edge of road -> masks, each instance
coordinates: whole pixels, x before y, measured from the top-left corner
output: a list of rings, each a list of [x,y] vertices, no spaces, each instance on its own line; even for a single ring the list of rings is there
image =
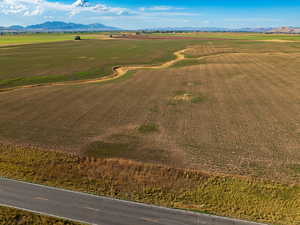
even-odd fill
[[[195,212],[187,210],[182,209],[170,208],[155,205],[125,200],[114,198],[103,196],[96,195],[84,192],[75,191],[56,187],[39,184],[17,180],[12,179],[0,176],[0,182],[2,181],[6,181],[20,183],[35,186],[42,188],[51,189],[53,190],[67,192],[75,194],[83,195],[95,198],[106,199],[111,201],[115,201],[133,205],[146,207],[151,208],[155,208],[169,211],[176,212],[183,214],[192,215],[200,215],[204,216],[213,220],[221,220],[232,221],[233,225],[236,223],[246,223],[250,225],[269,225],[269,224],[253,222],[229,217],[226,217],[209,214],[199,212]],[[54,217],[72,221],[87,224],[91,224],[86,222],[82,221],[75,220],[70,218],[60,217],[55,215],[29,210],[31,209],[20,208],[9,205],[1,204],[0,202],[0,205],[12,208],[28,211],[39,214]]]

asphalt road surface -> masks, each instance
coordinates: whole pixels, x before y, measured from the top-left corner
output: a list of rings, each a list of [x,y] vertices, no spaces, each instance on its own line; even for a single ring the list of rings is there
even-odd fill
[[[258,223],[249,222],[227,218],[208,215],[186,211],[166,208],[143,204],[97,196],[76,192],[44,186],[28,183],[2,178],[0,178],[0,205],[7,206],[43,214],[67,219],[88,224],[109,225],[258,225]]]

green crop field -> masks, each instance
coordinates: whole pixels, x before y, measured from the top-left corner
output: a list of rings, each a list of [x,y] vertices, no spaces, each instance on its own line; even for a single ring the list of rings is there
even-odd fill
[[[56,42],[65,41],[69,41],[74,40],[74,37],[78,35],[82,37],[84,39],[100,39],[108,35],[104,32],[100,32],[102,33],[76,33],[72,34],[68,33],[48,33],[42,34],[44,33],[38,34],[17,34],[19,35],[10,34],[0,35],[0,46],[17,45],[28,44],[39,43]]]
[[[0,88],[7,87],[30,84],[46,83],[62,81],[78,80],[98,78],[112,73],[112,67],[118,65],[128,65],[151,64],[155,64],[170,60],[173,56],[174,51],[185,48],[189,44],[195,43],[195,41],[163,41],[159,42],[151,40],[146,40],[142,41],[138,40],[84,40],[80,41],[76,41],[49,43],[6,47],[0,47],[0,68]]]

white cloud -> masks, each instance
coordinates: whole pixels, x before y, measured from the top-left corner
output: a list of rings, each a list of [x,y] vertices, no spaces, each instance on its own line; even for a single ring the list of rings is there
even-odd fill
[[[124,8],[110,7],[103,4],[99,4],[93,5],[88,4],[86,0],[77,0],[72,4],[68,4],[56,2],[50,2],[46,0],[0,0],[0,13],[7,15],[17,14],[27,16],[33,16],[42,15],[45,11],[56,12],[63,12],[69,15],[73,16],[82,12],[88,12],[112,14],[120,15],[128,13],[130,11]]]
[[[169,6],[154,6],[150,7],[143,7],[138,9],[143,12],[148,11],[166,11],[177,10],[181,10],[184,8],[180,8]]]
[[[52,16],[43,16],[43,19],[51,19],[51,20],[56,18]]]
[[[168,11],[172,9],[173,9],[173,7],[167,6],[152,6],[154,7],[150,7],[149,10],[156,11]]]
[[[87,1],[85,0],[78,0],[74,2],[73,5],[75,7],[87,7],[88,5]]]

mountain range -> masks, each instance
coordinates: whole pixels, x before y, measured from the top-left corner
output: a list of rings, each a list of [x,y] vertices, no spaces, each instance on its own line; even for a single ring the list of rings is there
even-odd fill
[[[86,24],[67,23],[59,21],[50,21],[40,24],[25,26],[21,26],[17,25],[1,28],[0,26],[0,29],[4,30],[23,31],[78,31],[91,31],[112,30],[121,30],[120,28],[108,26],[101,24],[98,23],[85,25]]]
[[[294,32],[294,34],[298,33],[299,35],[300,31],[300,28],[290,27],[283,27],[279,28],[276,28],[269,32],[278,33],[288,33],[293,34]]]
[[[0,31],[15,32],[24,32],[28,31],[37,32],[73,31],[105,31],[122,30],[122,28],[107,26],[99,23],[91,24],[85,24],[69,23],[58,21],[49,21],[44,23],[34,25],[24,26],[17,25],[6,27],[0,27]],[[293,34],[300,33],[300,28],[290,27],[286,27],[276,28],[272,27],[250,28],[233,28],[211,27],[164,27],[160,28],[156,28],[142,29],[148,31],[187,31],[220,32],[249,32],[272,33],[288,33]]]

